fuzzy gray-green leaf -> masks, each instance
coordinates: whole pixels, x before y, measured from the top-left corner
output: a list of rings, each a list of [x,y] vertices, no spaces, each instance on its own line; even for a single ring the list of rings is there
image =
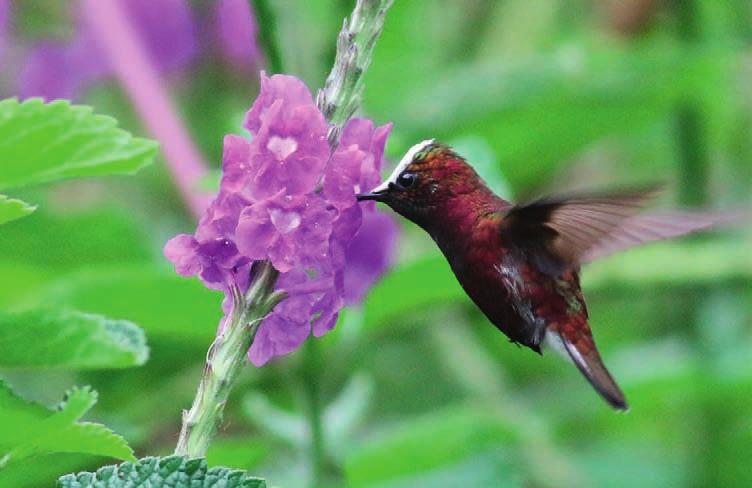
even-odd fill
[[[159,457],[146,457],[134,463],[128,462],[115,466],[108,466],[101,468],[94,473],[85,472],[65,475],[58,480],[57,488],[85,488],[89,487],[112,488],[142,486],[180,488],[266,488],[266,483],[263,479],[251,477],[242,471],[219,467],[208,469],[205,459],[187,459],[181,456]]]

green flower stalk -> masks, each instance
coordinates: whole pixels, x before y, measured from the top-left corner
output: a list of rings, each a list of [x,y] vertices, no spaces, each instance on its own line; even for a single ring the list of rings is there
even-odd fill
[[[274,286],[279,273],[267,262],[258,262],[253,270],[254,278],[246,294],[242,295],[237,287],[233,288],[233,311],[227,324],[217,336],[208,351],[202,378],[191,409],[183,412],[182,426],[175,454],[193,457],[200,457],[204,455],[222,417],[223,410],[232,388],[246,360],[246,356],[260,323],[286,295],[281,292],[274,292]]]
[[[343,126],[352,116],[360,105],[364,84],[364,74],[371,62],[375,44],[382,30],[386,13],[394,0],[358,0],[350,18],[345,20],[337,40],[337,48],[334,67],[327,78],[323,89],[318,92],[317,104],[331,125],[328,142],[333,146],[337,144]]]
[[[246,118],[245,127],[258,134],[251,143],[235,135],[225,138],[224,172],[220,193],[201,220],[195,236],[182,234],[169,241],[164,252],[181,275],[199,275],[208,286],[224,290],[231,308],[208,352],[203,374],[191,408],[183,412],[182,427],[175,453],[191,457],[203,457],[221,422],[225,404],[248,356],[258,366],[273,356],[294,350],[312,330],[317,337],[333,327],[342,302],[341,291],[334,276],[319,272],[315,282],[302,269],[322,270],[344,266],[344,262],[322,264],[316,260],[343,253],[330,251],[326,246],[345,247],[354,234],[348,212],[336,212],[355,197],[338,195],[339,188],[320,188],[320,177],[326,170],[327,178],[363,178],[363,174],[352,175],[328,162],[344,158],[338,140],[368,134],[366,141],[348,141],[348,152],[356,145],[373,154],[371,159],[379,165],[389,126],[375,129],[370,121],[352,119],[351,123],[368,131],[344,128],[360,104],[363,87],[363,76],[371,60],[373,50],[391,0],[358,0],[350,20],[346,20],[338,39],[335,64],[314,106],[312,97],[300,80],[287,76],[262,77],[262,90]],[[253,190],[254,200],[243,194],[249,174],[256,174],[265,184]],[[290,334],[280,344],[278,334],[267,334],[274,324]],[[260,194],[277,184],[287,193]],[[303,133],[289,133],[289,127],[304,127]],[[300,118],[295,124],[281,123],[291,116]],[[373,167],[370,176],[378,178],[378,166]],[[288,162],[283,167],[277,163],[280,157]],[[293,323],[303,315],[305,324]]]

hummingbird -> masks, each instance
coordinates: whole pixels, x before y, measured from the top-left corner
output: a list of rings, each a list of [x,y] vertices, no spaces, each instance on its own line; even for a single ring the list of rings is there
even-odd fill
[[[609,405],[618,410],[628,410],[628,405],[624,394],[604,364],[595,343],[589,323],[586,303],[580,284],[580,266],[602,256],[648,242],[678,236],[706,228],[719,222],[709,214],[686,212],[659,214],[638,214],[660,188],[650,187],[546,197],[514,205],[493,193],[467,161],[446,145],[430,138],[411,147],[387,179],[369,192],[357,195],[357,200],[381,202],[426,231],[439,247],[464,291],[488,319],[513,342],[541,354],[544,346],[559,352],[571,361]]]

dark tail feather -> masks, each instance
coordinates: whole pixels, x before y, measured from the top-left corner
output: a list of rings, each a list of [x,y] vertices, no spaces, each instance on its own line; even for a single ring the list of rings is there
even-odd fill
[[[577,348],[576,344],[569,341],[556,332],[548,330],[548,334],[556,337],[549,337],[560,344],[577,367],[600,395],[614,408],[618,410],[625,411],[629,408],[627,404],[625,396],[603,363],[597,350],[594,346],[587,351],[582,351]]]

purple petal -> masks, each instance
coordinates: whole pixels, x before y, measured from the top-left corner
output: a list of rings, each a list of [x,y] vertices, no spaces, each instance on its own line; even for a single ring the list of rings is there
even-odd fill
[[[163,250],[165,257],[174,264],[177,273],[184,276],[191,276],[196,274],[200,271],[201,267],[197,254],[199,245],[195,238],[191,235],[181,234],[174,237],[167,242]]]
[[[398,235],[399,228],[393,219],[389,215],[379,212],[366,212],[363,219],[363,224],[358,232],[352,240],[346,251],[346,262],[344,278],[345,302],[349,304],[359,303],[364,297],[368,290],[380,277],[386,270],[391,263],[396,249],[395,245]]]
[[[287,354],[297,349],[310,334],[310,325],[306,322],[295,322],[281,316],[275,312],[264,320],[260,327],[250,348],[248,355],[251,362],[257,367],[263,365],[275,356]]]
[[[278,237],[277,232],[271,220],[267,203],[256,203],[242,210],[239,218],[237,227],[235,231],[237,247],[243,255],[252,260],[259,260],[266,259],[268,255],[268,251]]]
[[[311,307],[314,299],[312,295],[303,293],[290,293],[289,297],[280,303],[272,314],[263,321],[249,351],[249,358],[254,365],[261,366],[274,356],[286,354],[298,348],[310,333]],[[302,285],[310,281],[306,273],[298,270],[280,275],[277,284],[277,289],[286,290]]]
[[[225,191],[239,192],[246,186],[251,177],[250,171],[251,159],[251,142],[244,137],[230,134],[225,136],[224,140],[223,151],[222,175],[221,186]]]
[[[361,168],[368,154],[357,147],[353,145],[343,149],[338,148],[333,155],[328,166],[323,186],[323,191],[328,200],[334,204],[338,209],[348,208],[356,205],[356,200],[355,195],[360,192],[358,185],[361,178]]]
[[[331,279],[331,289],[321,297],[314,305],[311,311],[314,315],[318,314],[318,317],[313,321],[312,328],[315,337],[320,337],[335,327],[339,312],[344,305],[343,295],[344,280],[342,271],[336,273]]]
[[[288,110],[300,105],[313,105],[314,102],[310,92],[302,81],[292,76],[284,75],[274,75],[271,77],[266,76],[265,72],[261,72],[261,89],[259,95],[246,115],[243,126],[250,131],[254,133],[258,131],[265,118],[266,112],[276,100],[284,100]]]

